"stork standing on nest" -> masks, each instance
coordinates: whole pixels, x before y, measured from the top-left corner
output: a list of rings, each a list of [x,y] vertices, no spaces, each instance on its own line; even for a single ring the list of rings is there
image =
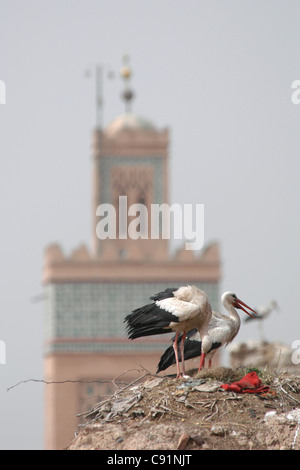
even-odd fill
[[[184,286],[177,288],[169,288],[155,295],[150,298],[153,302],[135,310],[125,318],[124,322],[127,322],[127,331],[129,339],[133,339],[145,336],[159,335],[176,331],[173,347],[177,369],[177,378],[181,377],[178,356],[178,346],[177,342],[180,334],[182,334],[179,348],[184,369],[184,342],[187,332],[195,328],[198,332],[201,338],[201,345],[199,370],[203,367],[206,354],[212,348],[212,343],[208,331],[208,327],[212,314],[212,308],[206,293],[195,286]]]
[[[257,313],[243,302],[232,292],[224,292],[221,298],[221,302],[229,313],[229,316],[218,313],[213,311],[211,319],[208,328],[208,333],[211,343],[210,349],[206,353],[206,357],[209,361],[208,366],[211,367],[213,357],[216,352],[221,346],[225,346],[232,342],[238,333],[240,328],[241,321],[236,309],[242,309],[248,316],[255,318],[246,308],[255,314]],[[184,356],[182,364],[183,372],[185,375],[185,368],[184,361],[201,355],[202,347],[201,337],[195,328],[186,334],[186,339],[182,334],[177,340],[177,344],[179,361],[182,360],[181,352],[183,348]],[[163,371],[175,363],[174,343],[165,352],[162,356],[158,365],[157,373]]]

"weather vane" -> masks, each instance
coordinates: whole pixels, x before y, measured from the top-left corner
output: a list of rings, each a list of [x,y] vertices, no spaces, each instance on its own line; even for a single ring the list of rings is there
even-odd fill
[[[120,74],[124,82],[124,89],[122,95],[122,97],[125,103],[125,112],[131,112],[131,108],[133,97],[134,99],[134,94],[130,86],[130,80],[132,76],[132,71],[129,65],[129,56],[124,54],[123,59],[123,64],[120,70]]]

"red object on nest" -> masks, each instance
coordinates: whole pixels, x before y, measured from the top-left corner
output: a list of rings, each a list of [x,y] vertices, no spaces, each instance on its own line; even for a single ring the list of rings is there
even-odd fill
[[[224,384],[220,386],[227,391],[232,391],[238,393],[265,393],[269,391],[269,386],[262,386],[261,380],[259,378],[256,372],[250,372],[244,376],[241,380],[237,382],[233,382],[232,384]]]

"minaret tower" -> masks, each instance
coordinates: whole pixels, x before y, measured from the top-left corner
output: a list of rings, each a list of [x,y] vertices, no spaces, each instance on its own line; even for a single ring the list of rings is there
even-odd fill
[[[93,153],[93,214],[92,243],[94,256],[103,260],[129,260],[165,259],[168,255],[167,240],[159,239],[151,240],[150,226],[151,204],[160,204],[168,202],[168,151],[169,137],[167,129],[159,130],[147,119],[136,115],[132,112],[132,103],[134,94],[130,86],[132,71],[129,65],[127,56],[125,56],[123,65],[119,71],[124,82],[124,89],[122,95],[125,106],[125,112],[117,117],[104,129],[97,127],[94,132]],[[103,214],[98,207],[103,204],[109,204],[113,206],[116,216],[116,237],[100,239],[97,228]],[[130,238],[127,230],[129,223],[142,214],[128,215],[128,208],[135,204],[141,204],[147,208],[143,213],[143,217],[147,217],[144,224],[148,229],[146,233],[141,233],[139,237],[134,240]],[[120,225],[125,217],[126,231],[120,234]],[[123,202],[120,206],[120,196]]]

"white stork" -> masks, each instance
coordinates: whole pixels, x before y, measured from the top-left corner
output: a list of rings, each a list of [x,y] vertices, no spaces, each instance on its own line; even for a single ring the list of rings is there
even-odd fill
[[[255,309],[257,313],[257,315],[254,319],[259,320],[258,324],[259,326],[260,334],[262,342],[264,340],[263,323],[269,316],[275,310],[279,312],[279,307],[276,301],[275,300],[271,300],[268,305],[260,306],[259,306]],[[244,321],[245,322],[249,320],[253,320],[249,317],[250,318],[246,317]]]
[[[201,369],[203,365],[206,353],[211,349],[212,344],[209,336],[207,333],[208,325],[212,315],[212,311],[210,303],[206,293],[194,286],[184,286],[177,288],[169,288],[149,298],[155,302],[146,305],[135,310],[125,318],[124,322],[127,322],[127,332],[129,339],[168,333],[174,331],[176,332],[175,339],[173,344],[177,369],[177,378],[181,376],[178,357],[177,340],[181,332],[183,334],[180,348],[181,356],[184,359],[183,343],[187,332],[194,328],[198,331],[201,338],[200,364],[199,369]]]
[[[217,350],[224,345],[228,345],[236,336],[239,331],[241,322],[239,315],[235,309],[241,309],[251,317],[255,318],[245,308],[256,314],[256,312],[243,302],[232,292],[224,292],[221,299],[223,305],[229,313],[229,316],[218,313],[213,311],[211,319],[209,323],[208,332],[211,342],[211,348],[206,352],[206,357],[209,361],[209,367],[211,367],[212,359]],[[179,342],[179,354],[184,348],[184,361],[201,355],[202,347],[201,337],[195,328],[187,333],[186,338],[180,336],[177,340],[177,346]],[[161,372],[175,363],[174,352],[174,344],[165,351],[162,356],[158,365],[157,373]],[[183,360],[182,366],[184,375],[185,371],[184,362]],[[178,360],[182,360],[181,355]]]

